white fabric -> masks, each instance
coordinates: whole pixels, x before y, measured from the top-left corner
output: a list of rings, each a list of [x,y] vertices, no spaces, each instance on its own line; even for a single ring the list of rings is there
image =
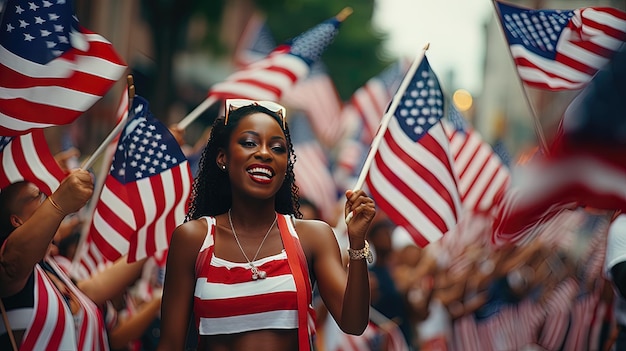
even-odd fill
[[[626,214],[620,214],[613,222],[610,227],[607,239],[607,245],[605,261],[605,273],[608,278],[612,279],[610,271],[613,267],[621,262],[626,261]],[[626,326],[626,301],[615,288],[615,298],[616,296],[614,311],[616,321],[620,324]]]

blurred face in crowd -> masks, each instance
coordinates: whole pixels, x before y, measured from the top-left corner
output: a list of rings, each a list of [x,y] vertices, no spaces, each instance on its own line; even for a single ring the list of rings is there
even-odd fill
[[[10,220],[13,226],[17,227],[24,223],[30,217],[46,198],[45,194],[40,191],[39,188],[32,183],[26,182],[23,182],[12,185],[18,187],[13,200],[10,206],[11,210]]]
[[[393,249],[392,244],[392,233],[394,228],[391,224],[385,223],[380,223],[379,225],[375,225],[372,229],[368,236],[371,243],[374,247],[376,251],[377,255],[387,255],[391,253]]]

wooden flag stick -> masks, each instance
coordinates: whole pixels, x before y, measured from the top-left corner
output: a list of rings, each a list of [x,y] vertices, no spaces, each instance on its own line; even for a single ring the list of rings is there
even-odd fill
[[[349,16],[353,13],[353,9],[350,7],[346,7],[340,11],[335,17],[338,21],[342,22]]]
[[[429,46],[427,42],[421,51],[417,56],[402,81],[401,84],[393,98],[391,104],[382,118],[377,132],[371,145],[366,159],[362,168],[358,179],[352,191],[356,191],[361,189],[365,181],[367,174],[386,131],[389,123],[394,114],[397,107],[413,77],[418,67],[421,63]],[[351,211],[345,219],[347,225],[354,214]]]
[[[105,149],[117,136],[122,131],[126,124],[125,122],[128,120],[128,116],[131,112],[132,100],[135,95],[135,88],[133,84],[133,80],[130,74],[127,79],[129,83],[128,87],[129,101],[129,112],[118,123],[110,133],[105,139],[92,154],[81,166],[82,169],[88,169],[93,166],[93,164],[95,161],[102,153]]]
[[[206,110],[218,101],[213,96],[209,96],[199,105],[180,121],[177,125],[179,129],[183,130],[196,119]]]
[[[75,274],[79,271],[81,255],[85,253],[89,249],[85,247],[95,208],[98,199],[102,191],[104,184],[104,180],[109,172],[110,162],[103,162],[95,179],[103,180],[94,184],[94,190],[88,205],[82,209],[84,218],[82,224],[79,241],[76,248],[76,253],[69,271]],[[106,151],[107,147],[125,126],[131,111],[132,103],[135,96],[135,89],[133,75],[128,75],[127,79],[128,109],[128,113],[121,119],[107,138],[83,165],[81,168],[86,169],[92,166],[93,161],[102,153]]]

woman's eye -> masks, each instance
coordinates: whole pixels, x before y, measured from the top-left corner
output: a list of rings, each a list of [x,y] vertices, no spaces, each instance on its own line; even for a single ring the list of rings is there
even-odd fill
[[[245,147],[253,147],[257,145],[256,142],[255,142],[251,140],[244,140],[240,142],[241,145]]]
[[[287,151],[286,146],[281,144],[276,144],[271,147],[274,152],[281,153],[283,153]]]

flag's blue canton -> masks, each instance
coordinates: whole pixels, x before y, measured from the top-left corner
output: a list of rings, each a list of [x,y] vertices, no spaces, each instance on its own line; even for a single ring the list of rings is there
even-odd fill
[[[510,167],[512,158],[503,140],[499,140],[494,143],[493,148],[494,152],[498,155],[502,162],[505,166]]]
[[[402,66],[400,62],[397,62],[386,69],[378,75],[378,78],[382,83],[390,95],[394,95],[400,83],[400,79],[403,75],[401,71]]]
[[[305,113],[301,111],[292,111],[290,116],[289,127],[292,140],[294,144],[317,141],[316,137]]]
[[[1,26],[0,44],[13,53],[28,60],[41,64],[45,64],[59,56],[71,48],[72,35],[76,35],[78,31],[78,21],[73,14],[72,7],[64,0],[36,1],[10,1],[6,3]]]
[[[143,98],[136,96],[133,100],[134,117],[128,122],[119,142],[109,173],[122,183],[133,182],[144,178],[153,176],[176,166],[186,160],[175,139],[166,127],[149,113],[148,104]]]
[[[260,54],[267,55],[276,47],[276,43],[267,25],[263,25],[249,50]]]
[[[451,123],[456,131],[465,133],[468,128],[468,123],[452,102],[449,105],[447,116],[448,119]]]
[[[13,140],[13,137],[4,136],[0,136],[0,153],[2,153],[3,152],[5,147]]]
[[[332,18],[321,23],[316,26],[292,39],[288,44],[290,45],[290,53],[301,58],[310,65],[318,60],[328,46],[334,39],[337,34],[340,23],[336,18]]]
[[[574,15],[573,11],[565,10],[526,10],[498,3],[502,17],[506,35],[510,45],[519,44],[523,45],[526,49],[536,54],[552,60],[555,60],[557,42],[563,30],[567,25],[570,19]]]
[[[431,69],[425,56],[406,90],[395,112],[395,116],[404,132],[413,140],[417,141],[435,124],[439,122],[443,115],[444,98],[437,77]]]

